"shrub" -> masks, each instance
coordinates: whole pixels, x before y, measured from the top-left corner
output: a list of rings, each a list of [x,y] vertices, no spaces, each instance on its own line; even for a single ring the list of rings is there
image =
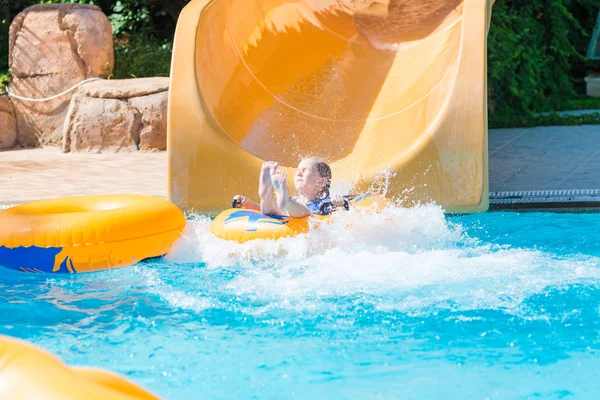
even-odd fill
[[[125,34],[115,41],[115,61],[114,78],[133,78],[157,76],[169,76],[172,50],[172,46],[171,42],[165,41],[161,42],[145,35],[129,35]]]
[[[489,117],[491,126],[517,126],[520,119],[533,116],[534,113],[562,109],[566,107],[565,102],[577,96],[577,92],[583,91],[583,80],[588,71],[598,65],[587,61],[584,57],[600,5],[599,0],[498,0],[494,6],[492,14],[492,22],[488,39],[488,82],[491,107]]]

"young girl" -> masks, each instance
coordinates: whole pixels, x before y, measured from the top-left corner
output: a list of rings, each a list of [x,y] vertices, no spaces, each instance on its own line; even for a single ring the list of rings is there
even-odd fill
[[[259,188],[260,206],[243,196],[234,196],[234,204],[245,208],[258,210],[267,215],[286,215],[296,218],[305,217],[312,214],[325,215],[329,214],[337,208],[345,206],[345,201],[342,195],[330,196],[330,188],[332,175],[330,167],[320,159],[308,158],[300,161],[295,174],[294,183],[298,196],[294,198],[288,197],[287,184],[287,177],[285,173],[279,170],[277,162],[267,162],[263,163],[260,175]],[[273,188],[275,192],[273,196]]]

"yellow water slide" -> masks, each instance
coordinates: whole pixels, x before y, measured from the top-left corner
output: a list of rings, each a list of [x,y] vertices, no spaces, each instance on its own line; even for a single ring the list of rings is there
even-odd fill
[[[387,175],[387,196],[404,198],[408,203],[434,201],[450,212],[484,212],[488,206],[487,139],[486,40],[493,0],[192,0],[181,14],[175,37],[168,117],[169,199],[184,209],[213,214],[228,207],[236,193],[256,197],[260,166],[264,160],[276,160],[291,173],[302,156],[324,157],[332,166],[334,186],[344,184],[358,194],[381,184]]]

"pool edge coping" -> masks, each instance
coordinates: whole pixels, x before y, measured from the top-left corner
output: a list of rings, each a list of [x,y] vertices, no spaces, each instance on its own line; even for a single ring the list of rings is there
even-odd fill
[[[586,210],[591,211],[596,210],[600,210],[600,189],[577,189],[575,190],[545,190],[523,191],[490,192],[489,197],[490,210],[561,210],[566,211],[567,209],[577,211]]]

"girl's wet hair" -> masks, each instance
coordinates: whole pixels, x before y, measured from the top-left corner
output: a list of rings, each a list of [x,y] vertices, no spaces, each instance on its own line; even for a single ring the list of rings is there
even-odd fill
[[[321,193],[319,194],[321,198],[330,197],[330,191],[332,176],[331,168],[323,159],[317,158],[311,158],[313,157],[305,159],[314,163],[314,165],[320,177],[327,179],[326,184]]]

